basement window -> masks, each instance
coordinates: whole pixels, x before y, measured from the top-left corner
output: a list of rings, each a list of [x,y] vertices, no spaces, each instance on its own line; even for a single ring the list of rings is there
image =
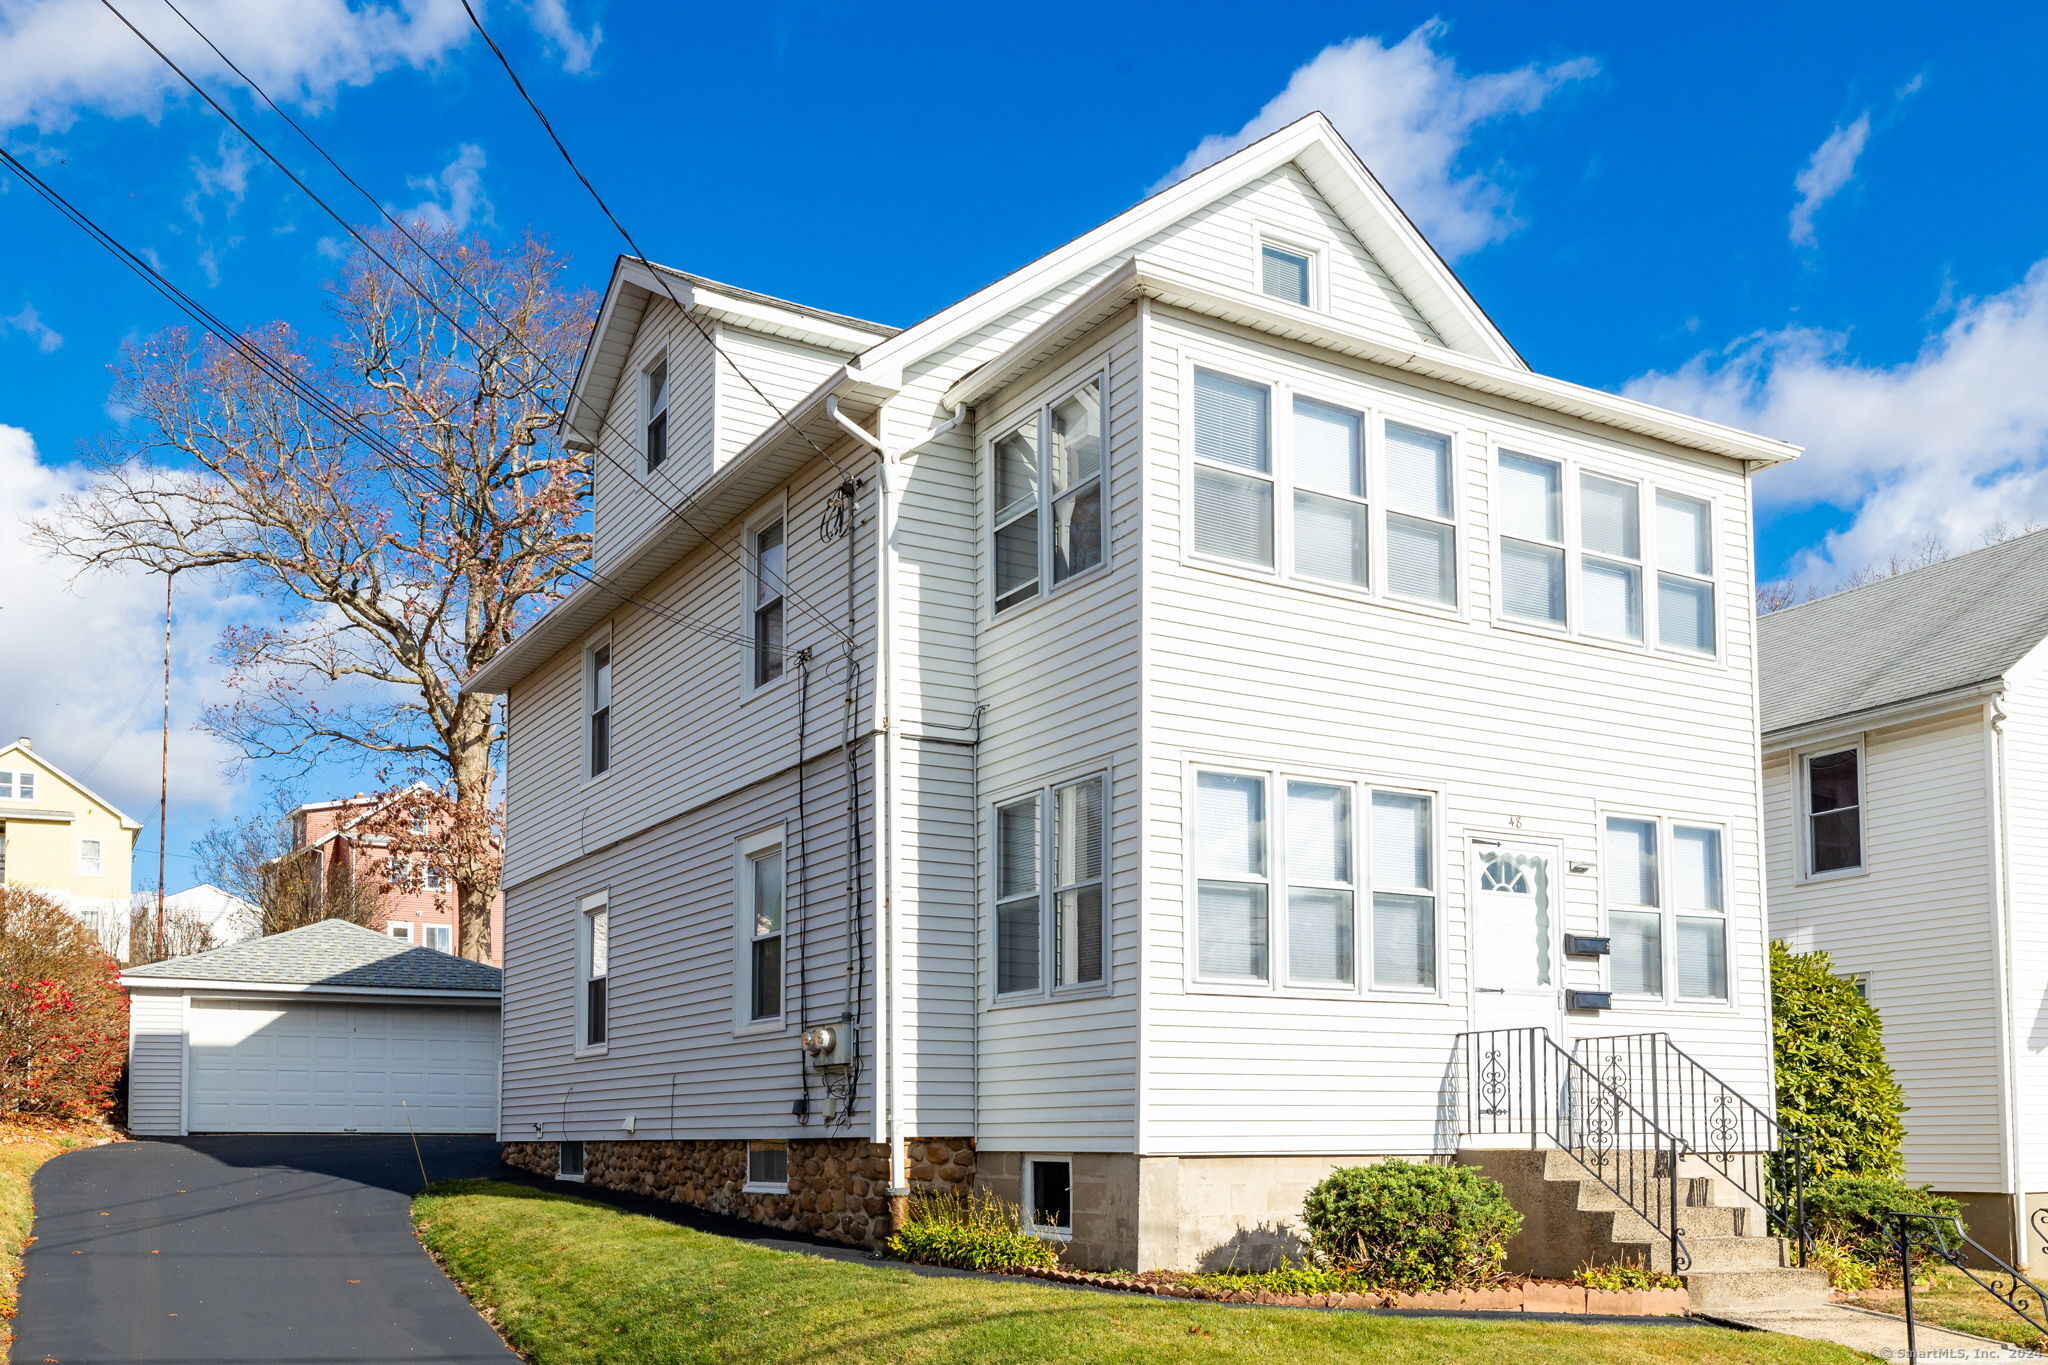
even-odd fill
[[[749,1141],[747,1155],[747,1176],[744,1187],[745,1192],[787,1194],[789,1189],[788,1152],[786,1142],[777,1140]]]
[[[556,1178],[568,1181],[583,1181],[585,1177],[585,1163],[584,1144],[579,1141],[563,1141],[558,1143]]]
[[[1072,1206],[1072,1168],[1070,1158],[1030,1156],[1025,1159],[1023,1175],[1024,1213],[1030,1231],[1037,1235],[1062,1240],[1071,1240],[1073,1227]]]

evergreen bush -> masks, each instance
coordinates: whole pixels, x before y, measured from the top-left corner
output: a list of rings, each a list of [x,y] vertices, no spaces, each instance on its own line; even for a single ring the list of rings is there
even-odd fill
[[[1835,974],[1829,954],[1823,951],[1794,953],[1775,940],[1770,946],[1772,1014],[1779,1119],[1787,1131],[1807,1142],[1810,1179],[1843,1175],[1894,1177],[1903,1173],[1904,1099],[1885,1057],[1881,1022],[1876,1011],[1849,981]]]
[[[1499,1279],[1504,1268],[1506,1243],[1520,1230],[1523,1216],[1511,1206],[1500,1184],[1469,1166],[1412,1163],[1396,1159],[1369,1166],[1338,1168],[1311,1190],[1304,1203],[1304,1222],[1314,1254],[1323,1264],[1354,1271],[1362,1281],[1385,1289],[1422,1292],[1474,1287]]]
[[[1817,1239],[1836,1243],[1887,1281],[1895,1275],[1898,1261],[1889,1214],[1896,1212],[1958,1217],[1962,1208],[1956,1200],[1933,1192],[1930,1186],[1913,1186],[1897,1179],[1860,1176],[1834,1176],[1807,1188],[1806,1205],[1809,1229]],[[1945,1235],[1954,1246],[1953,1225],[1936,1226],[1916,1220],[1908,1225],[1908,1235],[1914,1246],[1916,1263]]]

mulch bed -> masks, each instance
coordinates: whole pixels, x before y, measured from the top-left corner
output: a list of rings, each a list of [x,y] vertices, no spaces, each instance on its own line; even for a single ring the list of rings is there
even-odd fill
[[[1009,1273],[1061,1283],[1165,1297],[1288,1307],[1593,1314],[1608,1316],[1682,1316],[1688,1312],[1688,1295],[1684,1289],[1617,1291],[1587,1289],[1564,1282],[1534,1280],[1484,1289],[1411,1294],[1382,1291],[1282,1295],[1264,1290],[1232,1290],[1194,1281],[1174,1272],[1104,1273],[1054,1268],[1022,1268]]]

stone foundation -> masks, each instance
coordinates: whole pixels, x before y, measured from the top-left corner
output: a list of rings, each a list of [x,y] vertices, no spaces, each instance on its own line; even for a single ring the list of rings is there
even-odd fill
[[[794,1139],[789,1142],[789,1193],[759,1193],[745,1190],[747,1143],[727,1140],[584,1141],[585,1183],[674,1201],[781,1230],[801,1232],[859,1246],[878,1247],[888,1236],[888,1159],[884,1145],[857,1139]],[[974,1182],[977,1159],[972,1138],[924,1138],[906,1142],[909,1184],[912,1191],[967,1191]],[[503,1158],[508,1164],[549,1177],[557,1173],[557,1142],[504,1143]]]

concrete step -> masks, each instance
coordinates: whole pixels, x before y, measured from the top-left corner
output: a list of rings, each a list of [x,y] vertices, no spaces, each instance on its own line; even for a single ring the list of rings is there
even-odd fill
[[[1749,1236],[1759,1228],[1759,1222],[1751,1219],[1747,1209],[1714,1205],[1681,1205],[1677,1210],[1679,1226],[1691,1233],[1703,1236]],[[1614,1212],[1618,1217],[1617,1227],[1641,1216],[1611,1192],[1592,1182],[1582,1182],[1578,1207],[1587,1212]]]
[[[1683,1275],[1692,1312],[1713,1314],[1759,1310],[1815,1307],[1829,1302],[1829,1284],[1824,1270],[1781,1267],[1770,1269],[1736,1270],[1694,1270]]]
[[[1758,1235],[1752,1231],[1745,1210],[1708,1207],[1681,1207],[1678,1211],[1678,1227],[1688,1243],[1704,1239],[1759,1241],[1775,1240]],[[1617,1240],[1650,1241],[1665,1238],[1665,1233],[1633,1210],[1601,1210],[1613,1213],[1612,1236]]]
[[[1777,1270],[1789,1265],[1789,1252],[1780,1239],[1736,1236],[1696,1236],[1687,1231],[1682,1240],[1691,1262],[1690,1271],[1704,1272]],[[1661,1272],[1670,1272],[1670,1240],[1648,1228],[1639,1227],[1627,1229],[1613,1238],[1620,1261],[1638,1263]]]

